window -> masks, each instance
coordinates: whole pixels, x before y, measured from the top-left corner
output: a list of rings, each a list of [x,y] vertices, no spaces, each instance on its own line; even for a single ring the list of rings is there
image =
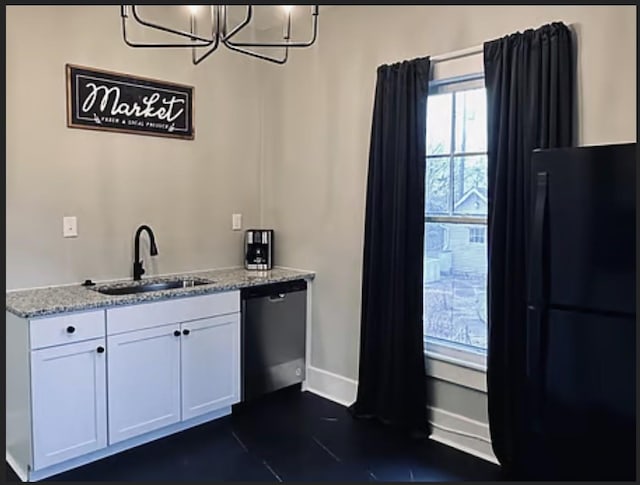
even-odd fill
[[[459,359],[484,364],[487,345],[487,311],[486,302],[487,252],[486,242],[487,186],[486,94],[482,74],[431,83],[427,107],[427,128],[424,281],[424,333],[427,351],[439,352],[446,348]]]
[[[472,243],[484,243],[485,241],[485,228],[483,227],[471,227],[469,230],[469,242]]]

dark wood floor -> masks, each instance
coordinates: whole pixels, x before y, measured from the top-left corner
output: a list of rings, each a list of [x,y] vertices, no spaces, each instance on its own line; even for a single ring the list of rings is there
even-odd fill
[[[53,481],[264,481],[479,481],[500,480],[501,470],[495,465],[430,440],[417,441],[398,435],[379,425],[353,420],[344,407],[310,393],[295,388],[285,390],[236,408],[232,415],[49,478]],[[7,465],[7,481],[18,481]]]

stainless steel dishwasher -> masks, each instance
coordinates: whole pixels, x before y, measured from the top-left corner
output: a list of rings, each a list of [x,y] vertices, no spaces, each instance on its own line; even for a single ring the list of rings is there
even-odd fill
[[[241,289],[242,313],[242,401],[246,401],[267,393],[302,382],[305,378],[305,358],[307,282],[303,279],[294,281],[277,283]]]

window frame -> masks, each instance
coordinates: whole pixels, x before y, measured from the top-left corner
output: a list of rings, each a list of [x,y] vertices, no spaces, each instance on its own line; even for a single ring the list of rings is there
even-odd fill
[[[431,337],[423,334],[425,354],[426,357],[483,372],[486,372],[486,349],[461,344],[436,337]],[[428,96],[437,94],[452,93],[485,87],[483,72],[429,81]],[[486,240],[487,216],[455,215],[455,198],[449,195],[448,200],[448,214],[428,215],[425,206],[424,223],[425,227],[429,223],[472,225],[477,225],[484,228]],[[488,152],[456,152],[455,130],[456,132],[455,97],[454,93],[452,103],[451,134],[449,152],[442,154],[425,155],[425,166],[432,159],[449,159],[449,175],[450,195],[453,191],[454,177],[454,160],[457,158],[475,156],[486,156]]]

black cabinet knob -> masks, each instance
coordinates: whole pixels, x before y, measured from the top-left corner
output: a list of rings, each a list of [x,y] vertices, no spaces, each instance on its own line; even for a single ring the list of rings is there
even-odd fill
[[[75,332],[75,327],[71,326],[68,326],[66,329],[67,333],[71,333],[70,334]]]
[[[183,331],[183,335],[189,335],[190,331],[189,329],[184,329]]]
[[[105,350],[104,347],[100,346],[98,347],[96,348],[98,349],[96,349],[98,353],[104,353]]]
[[[180,332],[179,330],[175,330],[174,332],[174,336],[178,337],[179,335],[180,337]]]

